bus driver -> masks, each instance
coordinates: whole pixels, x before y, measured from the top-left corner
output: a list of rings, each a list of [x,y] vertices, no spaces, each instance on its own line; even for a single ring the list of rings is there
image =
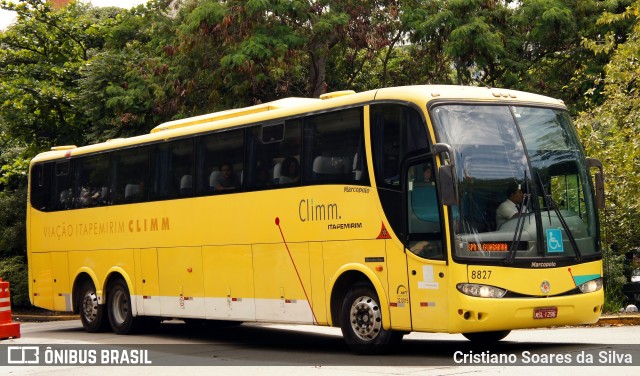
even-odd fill
[[[507,221],[520,215],[526,213],[526,207],[520,208],[523,201],[524,195],[520,185],[511,184],[507,190],[507,199],[499,205],[496,211],[496,225],[498,229]]]

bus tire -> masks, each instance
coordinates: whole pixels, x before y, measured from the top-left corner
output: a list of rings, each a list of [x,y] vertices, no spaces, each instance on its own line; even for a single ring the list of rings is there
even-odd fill
[[[475,332],[471,333],[462,333],[464,337],[471,341],[475,343],[482,344],[488,344],[495,343],[505,338],[512,331],[508,330],[504,330],[502,331]]]
[[[78,309],[83,327],[87,333],[95,333],[105,331],[108,327],[108,322],[104,314],[104,305],[98,304],[98,299],[95,286],[91,280],[85,280],[78,291],[79,293],[80,300]]]
[[[348,291],[344,299],[341,312],[341,328],[344,340],[353,352],[363,355],[374,355],[388,352],[393,345],[399,344],[404,333],[390,330],[385,330],[382,325],[382,312],[377,294],[374,288],[369,284],[362,283],[354,286]]]
[[[134,332],[137,328],[136,319],[133,315],[130,294],[125,281],[121,279],[116,279],[110,286],[108,290],[108,316],[112,331],[117,334],[129,334]]]

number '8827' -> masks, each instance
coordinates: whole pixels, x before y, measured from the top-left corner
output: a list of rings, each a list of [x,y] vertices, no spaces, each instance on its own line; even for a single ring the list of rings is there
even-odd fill
[[[490,279],[491,275],[491,270],[472,270],[470,274],[470,279],[484,279],[482,280]]]

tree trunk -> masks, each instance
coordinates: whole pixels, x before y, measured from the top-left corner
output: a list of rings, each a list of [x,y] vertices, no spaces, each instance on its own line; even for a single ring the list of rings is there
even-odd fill
[[[327,93],[326,74],[326,67],[327,59],[325,49],[317,45],[309,51],[310,59],[310,73],[309,75],[307,92],[310,97],[317,98],[322,94]]]

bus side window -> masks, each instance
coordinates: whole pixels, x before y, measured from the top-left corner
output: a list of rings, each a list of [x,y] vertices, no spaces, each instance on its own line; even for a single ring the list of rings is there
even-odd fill
[[[114,171],[110,189],[115,193],[111,199],[113,203],[125,203],[138,202],[147,200],[147,195],[149,184],[149,147],[142,147],[116,151],[113,155],[112,163]]]
[[[64,210],[72,208],[73,198],[72,182],[70,173],[71,167],[70,160],[63,160],[55,163],[54,171],[55,173],[55,188],[54,210]]]
[[[204,136],[199,141],[197,148],[197,165],[195,177],[183,176],[181,182],[181,190],[186,189],[194,190],[196,194],[216,194],[234,192],[242,189],[244,166],[244,130],[234,130],[236,131],[219,132]]]
[[[50,163],[42,163],[36,164],[32,167],[31,176],[31,183],[30,202],[32,207],[41,211],[49,211],[53,210],[55,206],[52,198],[57,201],[58,199],[55,195],[52,186],[52,177],[55,163],[48,162]]]
[[[180,189],[183,177],[186,175],[193,175],[194,165],[193,154],[194,150],[193,146],[194,142],[192,138],[180,140],[171,141],[161,144],[155,149],[154,160],[152,163],[153,185],[151,188],[151,194],[154,199],[160,199],[177,198],[185,195]]]
[[[310,117],[306,120],[304,133],[305,133],[306,152],[303,166],[305,182],[316,183],[338,183],[369,184],[364,173],[366,170],[365,159],[358,156],[364,156],[363,147],[363,117],[362,108],[354,108]]]
[[[78,158],[74,160],[74,174],[76,178],[75,184],[74,207],[79,208],[85,208],[99,206],[107,204],[106,189],[109,185],[110,176],[109,169],[109,154],[97,154],[89,156]]]
[[[302,119],[292,119],[273,125],[262,125],[254,127],[249,130],[248,142],[254,147],[247,147],[249,157],[248,161],[250,168],[248,187],[252,189],[265,189],[279,187],[288,187],[300,184],[301,166],[300,160],[301,156],[301,129]]]
[[[401,164],[406,156],[413,152],[420,150],[428,150],[428,141],[424,123],[419,113],[410,107],[398,104],[379,104],[371,107],[372,146],[375,172],[378,185],[394,189],[399,189]]]

